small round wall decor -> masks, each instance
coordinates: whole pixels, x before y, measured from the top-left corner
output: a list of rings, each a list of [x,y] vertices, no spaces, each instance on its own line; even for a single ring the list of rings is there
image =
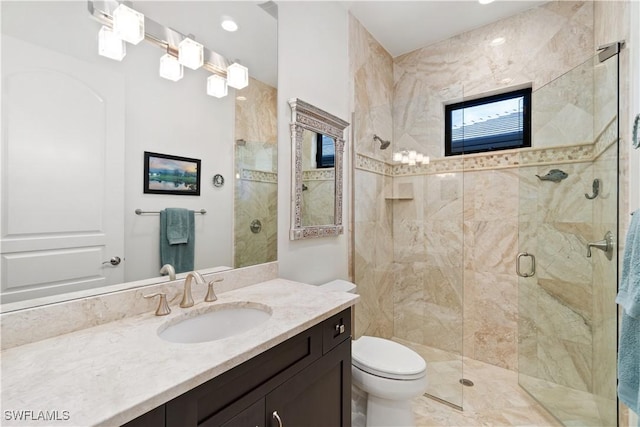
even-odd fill
[[[222,175],[218,174],[214,175],[214,176],[212,181],[214,186],[217,187],[222,187],[224,184],[224,178]]]

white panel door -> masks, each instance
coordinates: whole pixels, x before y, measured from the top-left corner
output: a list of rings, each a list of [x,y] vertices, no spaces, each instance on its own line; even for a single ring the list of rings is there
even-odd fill
[[[2,302],[6,303],[123,282],[124,263],[114,266],[104,262],[116,256],[124,258],[123,224],[124,206],[124,81],[122,76],[106,71],[95,65],[4,35],[2,45],[2,159],[1,163],[2,213],[2,229],[0,245]]]

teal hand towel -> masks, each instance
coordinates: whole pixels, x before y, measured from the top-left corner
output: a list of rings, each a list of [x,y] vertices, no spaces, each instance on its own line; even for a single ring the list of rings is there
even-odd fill
[[[626,240],[626,244],[623,256],[622,270],[618,294],[615,301],[623,308],[622,321],[619,343],[618,360],[618,396],[623,403],[636,412],[640,412],[640,209],[633,214]]]
[[[178,208],[165,208],[166,216],[166,234],[170,245],[183,244],[188,243],[190,221],[189,210]]]
[[[194,211],[186,211],[186,219],[187,238],[185,243],[170,244],[168,233],[168,209],[160,211],[160,251],[161,265],[170,264],[174,267],[176,273],[188,272],[194,270],[195,236]]]

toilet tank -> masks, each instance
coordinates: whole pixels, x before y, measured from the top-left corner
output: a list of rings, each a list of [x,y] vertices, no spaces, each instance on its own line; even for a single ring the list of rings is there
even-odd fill
[[[339,291],[351,293],[356,293],[357,286],[353,283],[342,279],[337,279],[318,286],[320,286],[323,290],[332,291]]]

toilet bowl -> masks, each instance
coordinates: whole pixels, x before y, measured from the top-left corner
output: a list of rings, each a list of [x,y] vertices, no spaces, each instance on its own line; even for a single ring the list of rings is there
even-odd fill
[[[352,385],[366,394],[366,426],[416,426],[411,406],[411,399],[425,393],[427,386],[426,363],[422,357],[412,350],[396,342],[381,338],[369,336],[363,336],[352,342]],[[356,284],[338,279],[321,286],[326,290],[350,292],[355,293]]]

